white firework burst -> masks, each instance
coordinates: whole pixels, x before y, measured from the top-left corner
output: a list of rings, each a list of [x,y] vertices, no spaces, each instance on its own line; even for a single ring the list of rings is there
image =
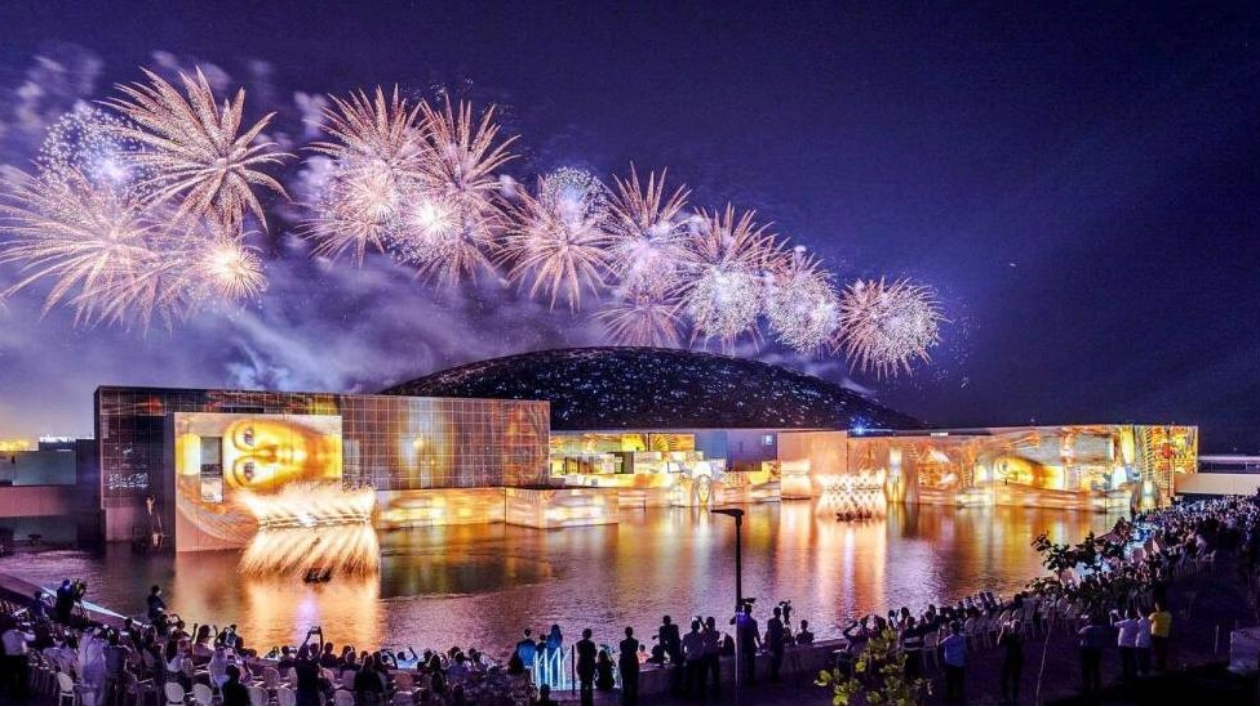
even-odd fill
[[[838,297],[831,283],[832,275],[821,268],[816,258],[805,255],[801,247],[794,250],[790,266],[775,274],[766,299],[766,317],[772,333],[784,344],[801,353],[815,353],[829,341],[838,326],[840,309]]]
[[[512,263],[510,277],[516,281],[529,281],[529,296],[547,295],[552,309],[562,297],[574,312],[579,308],[582,290],[603,286],[609,269],[607,249],[609,238],[606,230],[607,214],[606,191],[596,178],[583,171],[566,168],[539,178],[536,197],[523,193],[508,234],[503,259]]]
[[[853,366],[865,371],[873,371],[878,377],[895,376],[902,372],[910,373],[912,360],[930,361],[929,350],[939,342],[939,328],[943,318],[933,290],[904,279],[888,283],[882,280],[859,280],[846,288],[841,299],[839,325],[832,343],[834,349],[844,351]]]
[[[719,338],[726,347],[731,347],[742,334],[756,335],[757,321],[763,306],[763,275],[776,264],[777,252],[776,239],[767,226],[755,223],[755,212],[746,212],[737,216],[734,208],[728,205],[724,212],[702,212],[693,222],[682,256],[683,271],[691,278],[684,296],[685,307],[692,320],[696,333],[706,338]]]
[[[676,347],[680,341],[680,332],[683,322],[680,312],[681,303],[675,291],[660,287],[636,286],[626,290],[619,296],[604,305],[596,317],[603,322],[610,337],[620,346]]]
[[[665,188],[666,172],[649,173],[646,184],[641,183],[633,164],[629,180],[614,177],[616,189],[610,204],[610,218],[608,223],[610,263],[622,287],[636,289],[669,287],[676,277],[687,233],[684,212],[689,191],[681,185],[667,196]]]
[[[247,209],[266,227],[265,212],[253,188],[259,187],[287,198],[284,187],[261,168],[278,165],[289,155],[275,151],[275,143],[257,140],[275,114],[269,114],[241,133],[245,94],[243,89],[220,107],[204,74],[198,68],[195,77],[179,74],[186,95],[151,71],[143,70],[150,83],[117,86],[126,98],[110,99],[104,103],[130,120],[114,131],[123,140],[133,140],[145,148],[128,154],[130,160],[148,172],[144,183],[145,197],[157,203],[176,203],[173,219],[176,223],[213,216],[225,224],[239,225]]]

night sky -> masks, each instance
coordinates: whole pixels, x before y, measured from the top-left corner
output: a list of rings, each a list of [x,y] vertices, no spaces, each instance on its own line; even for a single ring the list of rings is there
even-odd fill
[[[564,165],[604,175],[664,167],[694,189],[693,204],[754,208],[780,232],[818,253],[841,278],[910,276],[936,287],[950,321],[931,364],[891,382],[848,372],[841,361],[809,361],[769,346],[739,352],[846,382],[905,412],[943,426],[1172,421],[1202,426],[1202,451],[1260,450],[1260,5],[1052,3],[975,9],[830,3],[798,7],[726,4],[687,8],[676,3],[576,4],[548,9],[541,3],[68,3],[43,1],[0,4],[0,162],[27,169],[49,123],[77,101],[107,98],[114,83],[141,79],[139,68],[213,67],[212,80],[247,88],[250,114],[279,111],[274,135],[295,152],[310,140],[310,95],[396,84],[415,97],[443,87],[479,102],[502,104],[508,132],[520,134],[525,156],[507,170],[522,180]],[[91,392],[99,383],[369,390],[480,358],[562,346],[607,343],[588,314],[554,313],[493,282],[456,292],[436,292],[384,260],[328,266],[313,262],[292,233],[301,216],[295,206],[273,202],[267,247],[270,290],[242,312],[204,314],[171,330],[75,329],[71,312],[40,313],[45,289],[14,295],[0,311],[0,436],[91,432]],[[284,175],[286,185],[302,180],[296,161]]]

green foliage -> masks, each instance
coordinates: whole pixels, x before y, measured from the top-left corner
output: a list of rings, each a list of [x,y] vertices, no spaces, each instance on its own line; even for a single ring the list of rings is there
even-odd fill
[[[1053,574],[1029,582],[1028,589],[1050,597],[1064,597],[1078,606],[1082,612],[1096,612],[1115,605],[1119,599],[1127,596],[1138,580],[1131,572],[1109,573],[1105,583],[1098,580],[1109,563],[1123,559],[1126,545],[1132,536],[1133,528],[1121,519],[1111,533],[1099,538],[1091,531],[1082,542],[1075,545],[1053,543],[1044,532],[1032,541],[1032,546],[1042,557],[1042,565]],[[1066,570],[1074,570],[1083,578],[1079,581],[1064,581],[1063,574]]]
[[[854,661],[852,676],[847,678],[836,668],[821,671],[815,684],[821,687],[830,687],[833,692],[832,704],[837,706],[858,704],[875,705],[918,705],[923,696],[930,693],[930,682],[921,678],[911,679],[906,674],[906,655],[899,650],[898,632],[891,628],[886,628],[883,632],[870,638]]]

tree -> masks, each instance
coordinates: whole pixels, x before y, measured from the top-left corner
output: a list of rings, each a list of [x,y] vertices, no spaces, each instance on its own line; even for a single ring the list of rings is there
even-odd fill
[[[833,705],[848,705],[862,703],[869,705],[918,705],[923,695],[930,694],[930,682],[921,678],[910,679],[906,672],[906,654],[899,649],[899,638],[896,629],[887,628],[866,641],[853,666],[852,674],[846,675],[839,667],[821,671],[815,684],[833,689]]]

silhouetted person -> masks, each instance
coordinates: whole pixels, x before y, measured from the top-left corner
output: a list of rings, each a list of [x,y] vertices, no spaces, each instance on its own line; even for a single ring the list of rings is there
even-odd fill
[[[691,622],[691,629],[681,640],[686,678],[687,691],[696,693],[701,701],[705,699],[705,685],[707,666],[706,659],[705,638],[700,620],[696,619]]]
[[[161,589],[159,585],[153,585],[147,599],[148,613],[148,618],[151,623],[157,621],[160,616],[166,611],[166,606],[164,601],[161,596]]]
[[[707,672],[711,680],[713,697],[717,697],[720,693],[720,687],[721,669],[720,660],[723,648],[722,634],[716,628],[716,622],[714,617],[710,616],[705,619],[704,640],[704,659],[705,665],[701,672]]]
[[[625,632],[626,638],[619,643],[619,664],[622,680],[622,705],[636,705],[639,699],[638,686],[640,668],[638,657],[640,643],[634,636],[632,627],[626,627]]]
[[[769,680],[773,683],[780,682],[780,674],[786,643],[786,634],[782,617],[782,609],[777,606],[773,610],[773,617],[767,622],[766,641],[769,652]]]
[[[244,706],[251,705],[248,688],[240,680],[240,669],[235,665],[229,665],[226,669],[227,681],[221,686],[222,706]]]
[[[1011,704],[1018,704],[1024,660],[1023,645],[1023,640],[1020,634],[1020,621],[1012,620],[1003,626],[998,638],[998,647],[1002,649],[1003,655],[1001,678],[1001,691],[1003,703]]]
[[[596,678],[595,685],[596,689],[602,692],[612,691],[615,687],[615,671],[616,667],[609,654],[606,650],[601,649],[598,654],[596,665]]]
[[[582,638],[575,644],[576,658],[576,670],[580,685],[581,705],[593,705],[593,693],[597,662],[598,649],[591,639],[592,633],[591,628],[583,629]]]
[[[1090,616],[1087,620],[1087,624],[1078,631],[1080,656],[1082,672],[1082,693],[1090,694],[1101,689],[1101,662],[1106,630],[1094,617]]]
[[[755,687],[756,683],[755,672],[755,663],[757,651],[760,646],[761,638],[757,621],[752,616],[752,603],[745,603],[740,613],[735,619],[736,629],[736,639],[739,665],[744,687]]]
[[[679,628],[672,620],[669,615],[665,615],[662,620],[662,624],[658,630],[658,642],[671,664],[671,690],[676,695],[681,693],[683,682],[683,673],[682,666],[683,658]]]

